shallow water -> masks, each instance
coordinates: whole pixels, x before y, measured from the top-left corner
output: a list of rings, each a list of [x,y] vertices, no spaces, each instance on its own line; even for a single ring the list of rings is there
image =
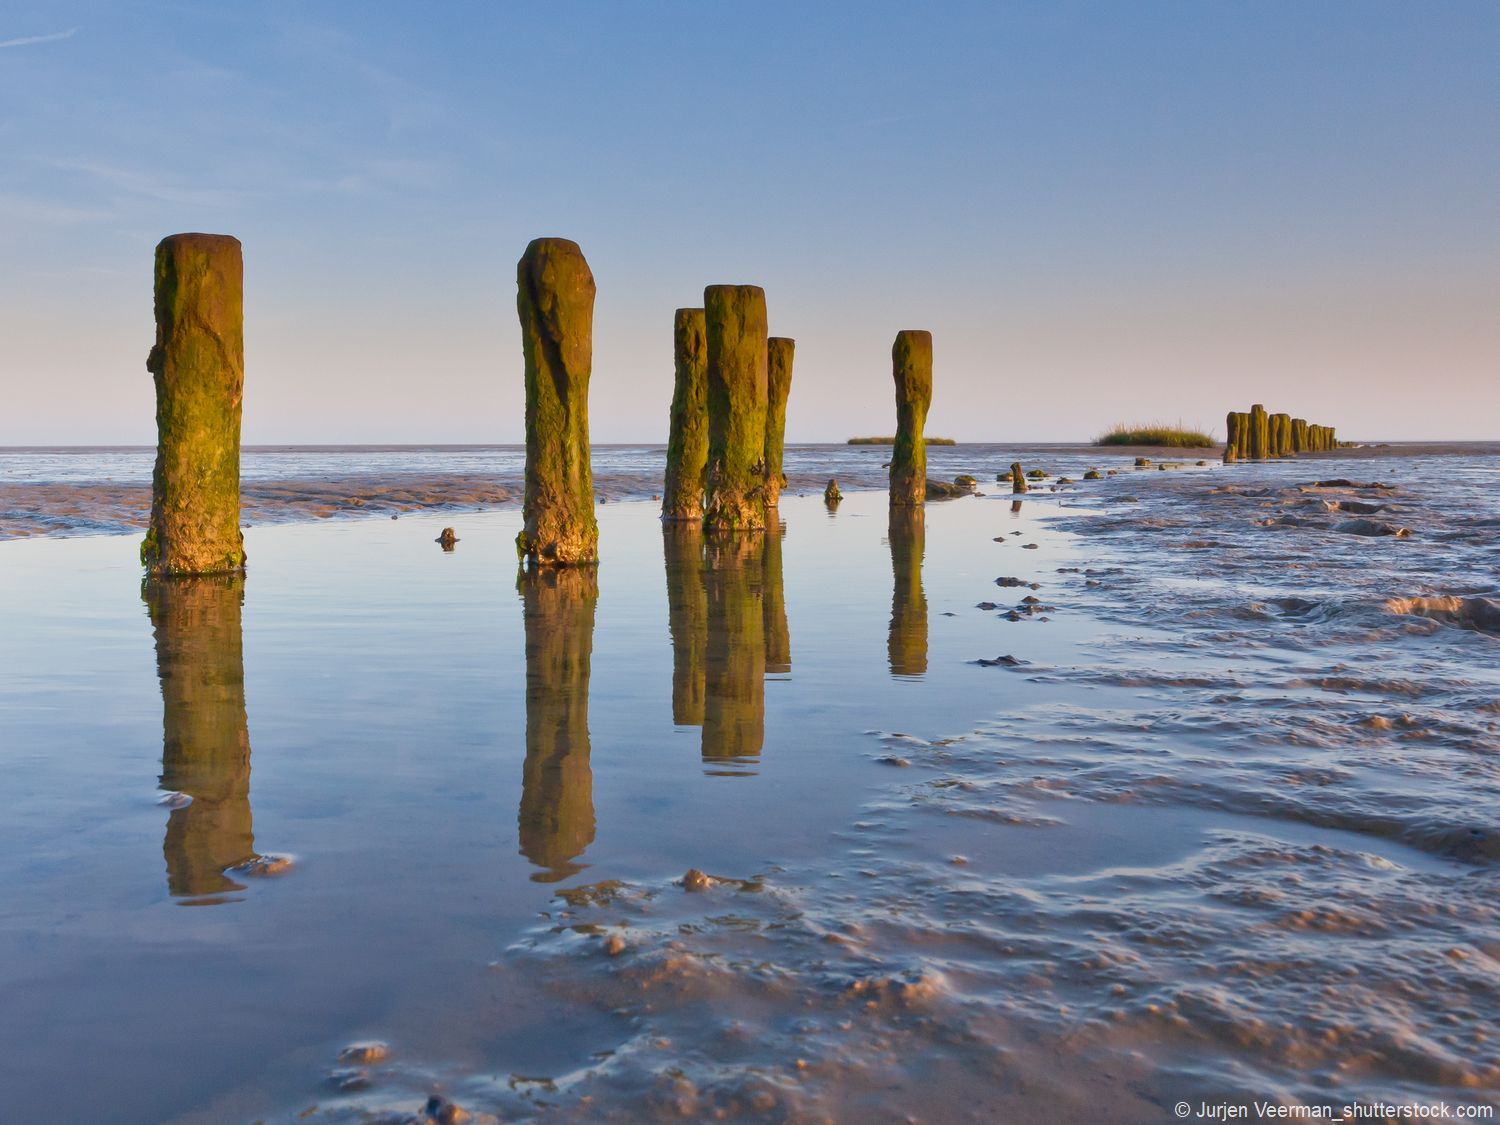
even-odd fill
[[[780,535],[725,544],[662,529],[649,503],[603,506],[599,574],[516,581],[513,511],[252,528],[249,579],[140,589],[133,535],[0,544],[0,754],[12,803],[0,831],[0,1083],[17,1118],[146,1121],[401,1119],[436,1089],[473,1112],[589,1120],[669,1115],[811,1120],[1167,1120],[1177,1100],[1497,1103],[1500,934],[1499,640],[1489,632],[1388,607],[1395,596],[1495,597],[1496,462],[1445,458],[1440,465],[1319,462],[1185,473],[1133,472],[1070,490],[929,504],[924,521],[888,523],[883,495],[851,495],[833,516],[817,498],[786,498]],[[1397,483],[1404,538],[1352,535],[1324,505],[1371,493],[1296,487],[1343,474]],[[390,1043],[384,1062],[340,1063],[340,1050],[366,1038]],[[245,860],[291,856],[284,874],[241,873]],[[431,542],[445,522],[462,536],[452,554]],[[194,797],[184,808],[158,805],[163,788]]]

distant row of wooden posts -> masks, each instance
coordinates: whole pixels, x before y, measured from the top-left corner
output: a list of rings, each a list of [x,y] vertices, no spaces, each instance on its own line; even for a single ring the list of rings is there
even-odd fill
[[[1227,415],[1226,428],[1227,437],[1224,458],[1225,463],[1248,459],[1263,459],[1291,456],[1298,453],[1331,451],[1339,447],[1334,427],[1312,424],[1284,413],[1268,414],[1263,404],[1256,404],[1247,412],[1231,412]]]

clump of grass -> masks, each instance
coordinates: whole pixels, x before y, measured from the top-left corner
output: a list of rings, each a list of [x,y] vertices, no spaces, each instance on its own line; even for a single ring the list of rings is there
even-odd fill
[[[1178,448],[1209,448],[1217,444],[1211,434],[1198,430],[1184,427],[1180,420],[1174,425],[1155,423],[1130,426],[1119,424],[1094,440],[1096,446],[1154,446]]]
[[[848,438],[846,444],[853,445],[895,445],[895,436],[865,436]],[[957,444],[956,440],[948,437],[925,436],[925,443],[929,445],[948,446],[953,446]]]

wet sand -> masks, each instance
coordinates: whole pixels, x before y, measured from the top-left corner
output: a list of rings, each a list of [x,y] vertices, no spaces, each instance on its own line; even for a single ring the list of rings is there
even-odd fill
[[[783,533],[726,550],[664,533],[649,502],[605,506],[598,582],[515,582],[513,505],[467,516],[454,554],[430,542],[447,514],[256,529],[245,583],[141,607],[129,539],[7,543],[0,578],[9,677],[0,683],[0,743],[15,796],[0,833],[1,1079],[17,1112],[132,1121],[408,1121],[436,1095],[477,1119],[1160,1122],[1178,1102],[1327,1108],[1357,1103],[1500,1105],[1500,821],[1496,462],[1483,457],[1329,458],[1173,472],[1135,469],[1091,451],[1032,455],[1053,477],[1018,504],[1001,487],[892,523],[879,493],[783,501]],[[246,860],[287,854],[295,863],[274,879],[255,877]],[[1091,463],[1118,476],[1059,486]],[[157,805],[152,781],[193,803]]]
[[[379,468],[379,458],[411,450],[442,454],[446,447],[258,447],[246,450],[246,457],[322,454],[319,463],[332,468],[316,475],[247,476],[242,488],[242,519],[245,526],[334,518],[397,516],[420,511],[477,512],[520,502],[524,484],[518,462],[501,472],[414,472]],[[137,479],[56,480],[48,476],[71,450],[0,450],[0,469],[7,455],[31,455],[43,460],[30,481],[22,464],[0,475],[0,539],[128,533],[145,528],[150,508],[149,451],[137,449],[109,451],[134,456]],[[984,482],[1017,458],[1029,465],[1102,466],[1130,465],[1137,456],[1160,464],[1218,460],[1219,449],[1189,450],[1160,447],[1095,447],[1091,445],[996,446],[970,445],[931,447],[931,473],[948,480],[958,472],[972,472]],[[885,488],[887,447],[790,446],[787,466],[788,490],[794,493],[820,492],[829,477],[838,477],[846,490]],[[653,446],[599,448],[596,452],[595,490],[604,502],[651,498],[660,492],[664,450]],[[1329,453],[1301,455],[1300,462],[1311,464],[1329,460],[1477,456],[1500,456],[1500,443],[1399,443],[1365,445]],[[482,457],[490,448],[515,453],[506,447],[453,447],[455,451]]]

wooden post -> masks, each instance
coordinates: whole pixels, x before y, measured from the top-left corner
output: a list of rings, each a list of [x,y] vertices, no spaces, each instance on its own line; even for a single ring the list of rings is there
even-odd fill
[[[141,548],[141,561],[154,576],[213,574],[241,570],[246,562],[240,523],[240,439],[244,370],[243,343],[243,267],[240,241],[230,236],[191,233],[168,236],[157,245],[155,257],[155,303],[156,341],[146,362],[155,382],[158,441],[149,529]]]

